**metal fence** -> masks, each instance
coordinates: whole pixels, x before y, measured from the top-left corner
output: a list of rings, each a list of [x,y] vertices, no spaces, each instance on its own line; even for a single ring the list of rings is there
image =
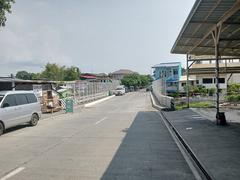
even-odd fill
[[[66,86],[70,91],[71,89],[72,95],[69,96],[72,98],[73,98],[74,102],[75,105],[82,104],[88,102],[105,97],[111,95],[116,88],[116,87],[120,85],[120,81],[114,80],[111,81],[105,82],[95,82],[83,81],[69,82],[65,83]]]

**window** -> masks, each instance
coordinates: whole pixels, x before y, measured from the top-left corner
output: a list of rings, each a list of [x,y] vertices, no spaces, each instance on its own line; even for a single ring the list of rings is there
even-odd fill
[[[21,105],[28,104],[28,103],[26,95],[22,94],[18,94],[14,96],[16,96],[16,99],[17,105]]]
[[[213,83],[213,79],[211,78],[203,78],[203,84],[212,84]]]
[[[219,83],[223,83],[224,85],[225,81],[225,78],[219,78]],[[214,78],[214,83],[216,83],[216,78]]]
[[[174,75],[178,75],[178,70],[176,69],[174,69],[173,72]]]
[[[182,83],[182,87],[186,86],[186,83]]]
[[[15,97],[14,95],[7,95],[2,105],[3,108],[3,106],[6,107],[16,106],[16,102]]]
[[[219,78],[219,83],[225,83],[225,78]]]
[[[25,95],[27,96],[28,103],[33,103],[37,102],[37,99],[35,95],[33,94],[29,94]]]
[[[199,84],[199,80],[196,80],[196,84]]]
[[[0,102],[1,102],[4,96],[0,95]]]

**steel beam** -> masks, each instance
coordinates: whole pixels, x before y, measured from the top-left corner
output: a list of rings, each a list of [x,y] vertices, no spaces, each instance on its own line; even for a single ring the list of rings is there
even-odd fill
[[[240,8],[240,1],[237,1],[230,10],[225,13],[221,18],[218,23],[217,23],[214,25],[213,26],[204,36],[201,40],[188,51],[188,54],[192,54],[190,53],[196,48],[211,34],[217,27],[222,26],[222,25],[226,20],[227,22],[227,19],[236,13]]]

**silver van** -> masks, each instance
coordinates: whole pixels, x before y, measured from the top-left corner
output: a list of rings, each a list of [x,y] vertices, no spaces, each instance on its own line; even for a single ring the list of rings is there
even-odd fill
[[[36,126],[40,118],[41,114],[41,108],[40,103],[39,103],[37,98],[33,92],[29,91],[0,91],[0,135],[3,134],[4,130],[19,125],[19,124],[28,123],[32,126]]]

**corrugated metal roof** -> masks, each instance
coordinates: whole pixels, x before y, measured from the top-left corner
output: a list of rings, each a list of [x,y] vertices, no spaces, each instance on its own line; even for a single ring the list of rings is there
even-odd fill
[[[23,83],[40,84],[44,84],[55,83],[57,82],[52,81],[38,80],[24,80],[16,78],[6,77],[0,77],[0,82],[14,82],[12,81],[16,82]]]
[[[224,21],[222,25],[220,40],[219,50],[221,56],[240,56],[240,0],[196,0],[196,1],[176,41],[170,53],[181,54],[206,55],[215,55],[213,39],[211,35],[211,30],[217,26],[220,22]]]
[[[136,73],[136,72],[126,69],[121,69],[112,73],[110,74],[131,74]]]
[[[181,65],[181,63],[179,62],[170,62],[168,63],[162,63],[154,65],[152,68],[163,67],[175,67]]]

